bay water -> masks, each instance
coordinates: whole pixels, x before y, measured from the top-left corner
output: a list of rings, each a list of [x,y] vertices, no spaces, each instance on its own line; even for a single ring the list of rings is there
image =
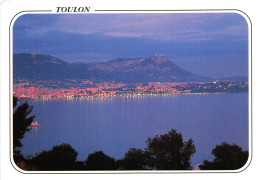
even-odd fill
[[[130,148],[145,148],[147,138],[166,133],[172,129],[175,129],[182,134],[185,141],[192,138],[196,148],[196,152],[191,159],[191,165],[202,164],[204,160],[213,160],[211,152],[214,147],[224,141],[231,144],[235,143],[243,148],[243,150],[248,150],[249,139],[249,120],[248,93],[236,93],[232,94],[218,94],[184,95],[152,96],[120,97],[104,97],[78,98],[62,100],[53,100],[43,101],[31,100],[27,102],[34,107],[31,114],[36,115],[36,119],[41,126],[37,127],[26,133],[22,143],[22,152],[25,156],[32,155],[32,156],[45,150],[50,150],[53,146],[68,142],[78,153],[78,160],[82,161],[86,159],[88,155],[97,151],[101,150],[107,155],[116,159],[121,159]]]

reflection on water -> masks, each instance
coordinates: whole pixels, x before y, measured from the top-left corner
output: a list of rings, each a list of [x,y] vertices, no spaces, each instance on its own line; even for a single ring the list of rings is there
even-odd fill
[[[167,94],[159,95],[153,94],[155,95],[137,95],[119,96],[84,96],[71,98],[59,99],[40,99],[33,100],[36,102],[44,104],[44,103],[56,101],[64,101],[68,103],[73,103],[77,102],[82,103],[88,102],[89,103],[97,103],[102,104],[105,102],[112,102],[119,98],[124,102],[127,102],[127,100],[134,99],[138,102],[142,102],[144,98],[154,97],[158,97],[158,96],[162,98],[166,98],[170,96],[172,97],[184,96],[183,95],[179,94],[177,95],[171,94]],[[185,96],[190,96],[188,95],[196,96],[200,96],[197,94],[186,94]]]
[[[26,155],[34,155],[44,150],[49,150],[54,146],[63,143],[69,143],[79,153],[78,160],[85,160],[87,156],[95,151],[102,150],[108,155],[117,159],[122,158],[129,148],[144,148],[147,137],[153,137],[158,134],[166,133],[171,129],[175,129],[183,134],[186,139],[192,138],[197,150],[195,154],[192,158],[192,165],[203,163],[203,159],[212,159],[211,150],[223,141],[230,143],[236,143],[244,149],[248,149],[248,94],[218,94],[196,95],[155,96],[115,97],[100,97],[78,98],[63,100],[28,101],[34,107],[32,114],[36,114],[36,119],[42,126],[36,127],[26,134],[22,142],[24,146],[21,151]]]
[[[37,133],[38,127],[33,127],[35,126],[31,127],[31,131],[34,132],[35,136],[37,136]]]

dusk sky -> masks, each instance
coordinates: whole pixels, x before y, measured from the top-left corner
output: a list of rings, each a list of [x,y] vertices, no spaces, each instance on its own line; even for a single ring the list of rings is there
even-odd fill
[[[131,58],[147,57],[156,54],[165,54],[169,56],[172,62],[191,72],[204,76],[215,77],[242,76],[248,76],[248,25],[245,19],[241,15],[234,13],[127,13],[123,14],[29,14],[20,16],[14,24],[13,31],[13,53],[39,53],[51,55],[67,62],[82,62],[107,61],[116,58],[122,57]]]

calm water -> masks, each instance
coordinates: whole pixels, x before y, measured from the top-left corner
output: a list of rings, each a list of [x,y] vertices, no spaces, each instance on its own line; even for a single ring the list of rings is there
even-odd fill
[[[144,148],[147,137],[153,137],[156,135],[167,133],[170,129],[175,129],[182,134],[186,140],[192,137],[197,150],[192,159],[192,166],[199,163],[202,163],[204,159],[212,160],[211,152],[214,147],[224,141],[237,144],[245,150],[248,150],[248,93],[241,94],[219,94],[197,95],[159,96],[119,97],[109,98],[99,98],[45,101],[30,101],[29,104],[33,105],[34,109],[32,114],[36,115],[36,119],[41,126],[33,129],[27,133],[22,141],[24,145],[22,152],[26,155],[34,155],[44,150],[49,150],[54,146],[63,143],[68,143],[79,153],[78,160],[85,160],[90,153],[101,150],[106,154],[116,159],[122,158],[129,148]]]

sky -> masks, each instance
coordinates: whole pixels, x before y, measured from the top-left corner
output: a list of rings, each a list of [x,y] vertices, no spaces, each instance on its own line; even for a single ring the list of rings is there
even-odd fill
[[[47,54],[58,58],[70,63],[77,62],[85,62],[83,63],[106,61],[117,58],[138,58],[147,57],[157,54],[164,54],[168,55],[172,62],[187,70],[202,76],[213,77],[248,76],[248,24],[244,17],[237,13],[111,13],[107,14],[26,14],[19,17],[15,22],[13,26],[13,53],[38,53]]]

